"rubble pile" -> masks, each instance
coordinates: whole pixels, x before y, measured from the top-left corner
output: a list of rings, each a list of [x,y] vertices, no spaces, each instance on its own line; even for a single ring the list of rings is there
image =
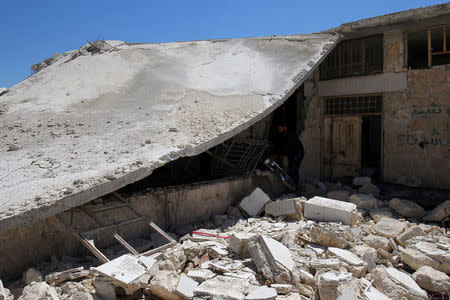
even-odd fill
[[[433,223],[421,223],[423,216],[441,216],[441,220],[448,217],[448,212],[438,211],[427,212],[415,203],[404,199],[380,199],[380,189],[364,178],[354,180],[354,184],[375,193],[365,195],[360,189],[352,191],[348,188],[337,187],[349,192],[346,201],[316,196],[309,199],[297,197],[272,201],[260,188],[244,199],[240,205],[228,209],[228,214],[214,216],[210,221],[177,229],[179,236],[177,245],[148,257],[126,254],[99,266],[89,268],[81,267],[55,272],[32,269],[25,272],[22,281],[22,290],[17,283],[0,293],[0,299],[13,299],[11,294],[20,295],[19,299],[113,299],[122,297],[128,299],[241,299],[254,300],[277,299],[289,300],[300,299],[431,299],[448,299],[450,287],[450,231]],[[341,198],[344,193],[327,194]],[[440,205],[444,211],[448,204]]]

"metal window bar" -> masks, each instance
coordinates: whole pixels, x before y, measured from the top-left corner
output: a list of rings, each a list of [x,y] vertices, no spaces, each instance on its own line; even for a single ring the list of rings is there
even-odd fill
[[[328,115],[357,114],[368,113],[381,113],[382,105],[382,99],[381,95],[371,95],[369,96],[357,96],[341,97],[329,98],[325,99],[325,114]]]

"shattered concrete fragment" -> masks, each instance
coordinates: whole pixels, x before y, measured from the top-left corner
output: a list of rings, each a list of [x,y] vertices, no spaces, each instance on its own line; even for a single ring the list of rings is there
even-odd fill
[[[247,247],[248,241],[257,235],[253,233],[237,232],[239,233],[232,234],[230,239],[229,240],[229,248],[234,252],[244,257],[249,257],[249,253]]]
[[[366,263],[365,262],[352,253],[350,251],[338,248],[332,247],[328,247],[328,251],[340,259],[349,264],[353,266],[362,266]]]
[[[356,224],[361,218],[360,214],[357,212],[357,208],[355,204],[321,197],[316,196],[306,202],[304,214],[306,218],[313,219],[321,221],[327,221],[342,222],[343,224],[352,225]]]
[[[101,276],[96,276],[93,281],[92,283],[95,288],[95,294],[99,296],[102,299],[115,299],[116,297],[115,287],[112,283],[111,281],[106,279]]]
[[[386,251],[391,252],[392,250],[391,246],[390,246],[388,238],[387,238],[383,236],[373,235],[369,235],[365,237],[364,236],[363,240],[368,246],[373,248],[376,249],[380,248]]]
[[[321,274],[317,276],[317,286],[319,291],[320,299],[323,300],[332,300],[336,299],[340,296],[345,292],[349,292],[354,295],[359,295],[359,288],[356,284],[353,278],[351,273],[341,273],[333,271],[329,271]]]
[[[401,246],[406,247],[406,241],[417,236],[426,236],[426,234],[425,232],[421,227],[417,226],[412,226],[396,237],[396,240]]]
[[[9,289],[5,288],[1,280],[0,281],[0,300],[13,300],[14,298],[14,297],[11,293]]]
[[[277,291],[274,288],[265,286],[261,286],[248,294],[245,298],[247,300],[271,300],[275,299],[277,295]]]
[[[421,252],[411,248],[400,249],[400,255],[401,261],[410,267],[415,270],[417,270],[421,267],[426,266],[430,266],[436,269],[440,269],[440,263],[437,261],[428,256]]]
[[[371,178],[369,177],[354,177],[352,181],[352,183],[353,185],[362,186],[366,184],[371,183]]]
[[[69,269],[61,272],[55,272],[50,274],[45,277],[45,281],[49,284],[54,284],[57,286],[64,282],[69,280],[73,280],[85,277],[93,276],[92,272],[89,270],[84,270],[84,267],[78,267],[76,268]]]
[[[328,192],[326,196],[328,197],[327,198],[343,201],[347,201],[348,200],[350,196],[350,192],[346,190],[335,190]]]
[[[426,214],[423,219],[425,221],[435,222],[440,221],[444,219],[450,215],[450,200],[446,200],[446,201],[442,203]]]
[[[347,240],[342,235],[320,225],[314,225],[311,229],[310,236],[311,240],[316,244],[326,247],[348,248],[349,244]]]
[[[34,282],[30,284],[32,285],[27,285],[23,290],[22,295],[17,299],[20,300],[34,300],[38,299],[53,300],[59,300],[59,297],[57,292],[55,288],[49,285],[45,282]]]
[[[450,290],[450,277],[443,272],[434,269],[434,268],[428,266],[424,266],[420,268],[413,274],[412,273],[412,277],[420,287],[429,291],[436,292],[445,292]]]
[[[202,283],[195,289],[194,294],[197,297],[208,297],[214,299],[220,299],[241,300],[245,298],[245,295],[257,288],[256,286],[250,284],[246,279],[224,276],[218,276],[214,278],[207,280]]]
[[[371,183],[367,183],[365,184],[358,189],[359,193],[365,194],[369,194],[376,195],[380,193],[380,192],[379,188]]]
[[[349,197],[348,201],[357,205],[358,209],[368,209],[372,208],[376,206],[378,201],[373,195],[369,194],[353,194],[353,195]]]
[[[383,218],[392,218],[392,211],[390,208],[386,207],[381,207],[383,208],[376,208],[370,209],[369,214],[372,219],[377,223],[378,222]]]
[[[368,299],[369,300],[393,300],[372,286],[367,289],[364,290],[364,294]]]
[[[425,213],[425,211],[422,207],[411,201],[397,198],[394,198],[389,201],[389,206],[402,216],[406,218],[416,218],[423,217]]]
[[[41,272],[38,271],[33,268],[29,268],[23,273],[22,278],[22,279],[26,286],[27,285],[31,284],[33,282],[39,282],[43,281],[43,277]]]
[[[312,259],[310,262],[311,267],[315,269],[315,270],[324,269],[330,269],[339,270],[342,264],[340,260],[338,259],[333,258],[329,258],[327,259]]]
[[[389,218],[382,218],[374,227],[375,232],[379,235],[389,238],[396,238],[399,234],[403,232],[406,226],[405,222],[402,222],[395,219]]]
[[[298,198],[293,198],[272,202],[270,202],[265,205],[265,213],[274,217],[285,216],[291,219],[296,220],[301,220],[303,216],[302,211],[302,204]]]
[[[265,205],[270,201],[271,201],[269,197],[259,188],[256,188],[251,194],[246,197],[240,202],[239,206],[247,215],[252,216],[256,216],[260,214],[263,210]]]
[[[152,294],[162,299],[169,300],[178,300],[183,299],[177,293],[177,289],[179,278],[178,274],[176,272],[165,270],[163,270],[156,273],[151,280],[148,286]]]
[[[424,299],[424,300],[428,298],[426,291],[420,288],[417,284],[411,277],[411,276],[396,269],[391,267],[387,268],[380,266],[378,266],[373,273],[374,277],[374,284],[377,289],[389,297],[393,299],[407,299],[411,300]]]
[[[203,282],[204,281],[212,278],[216,276],[216,273],[213,272],[207,269],[199,269],[197,270],[190,270],[187,275],[189,277],[190,277],[199,282]]]
[[[275,289],[277,294],[283,295],[288,294],[292,292],[295,292],[296,290],[295,286],[294,286],[290,284],[278,284],[274,283],[276,284],[271,284],[271,286],[270,287]]]
[[[179,280],[176,288],[176,292],[184,299],[190,299],[194,297],[194,291],[199,284],[194,280],[188,277],[184,274],[181,274],[181,276]]]
[[[210,263],[210,267],[215,270],[221,272],[225,273],[226,272],[235,272],[243,268],[243,265],[241,261],[235,260],[221,260],[219,261]]]

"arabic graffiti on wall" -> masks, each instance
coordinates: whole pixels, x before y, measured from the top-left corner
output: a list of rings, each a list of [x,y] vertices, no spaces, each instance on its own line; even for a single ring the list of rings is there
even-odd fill
[[[413,116],[430,117],[434,115],[439,115],[443,111],[440,105],[441,104],[437,104],[434,102],[432,102],[429,107],[425,107],[421,108],[415,105],[411,106],[413,107],[413,109],[411,113]],[[450,108],[448,109],[447,110],[447,114],[450,114]]]
[[[430,132],[422,135],[417,134],[409,128],[404,133],[397,135],[397,141],[399,146],[405,146],[409,145],[410,146],[417,145],[423,148],[425,145],[440,146],[450,146],[450,137],[449,124],[447,123],[441,128],[433,127]]]

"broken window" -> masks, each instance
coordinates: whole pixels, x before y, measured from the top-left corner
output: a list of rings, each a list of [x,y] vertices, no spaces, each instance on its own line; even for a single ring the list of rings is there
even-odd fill
[[[448,64],[450,63],[450,25],[444,25],[442,26],[412,31],[407,33],[407,44],[408,48],[407,52],[408,62],[408,68],[413,69],[418,69],[430,67],[437,65]]]
[[[320,80],[326,80],[344,77],[363,75],[378,73],[383,71],[383,35],[376,35],[368,37],[344,41],[338,44],[334,50],[329,54],[320,67]]]

